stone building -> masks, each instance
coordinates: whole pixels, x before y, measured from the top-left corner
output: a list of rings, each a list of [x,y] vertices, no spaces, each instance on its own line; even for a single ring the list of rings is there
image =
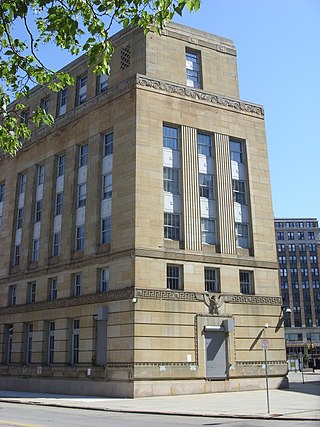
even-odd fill
[[[30,110],[40,105],[56,117],[55,125],[34,130],[31,141],[25,144],[15,158],[2,157],[0,161],[1,212],[0,310],[1,388],[132,397],[263,388],[265,384],[263,338],[268,345],[270,387],[285,386],[287,372],[278,275],[263,107],[239,99],[236,52],[232,41],[208,33],[171,23],[159,37],[152,32],[146,35],[139,29],[122,30],[113,37],[115,47],[110,76],[97,76],[87,69],[86,57],[81,57],[65,67],[75,78],[77,83],[56,95],[41,87],[34,88],[27,103]],[[28,109],[22,113],[22,120],[28,122]]]
[[[319,280],[320,263],[319,259],[320,253],[320,230],[317,218],[275,218],[275,225],[279,269],[279,278],[284,307],[290,308],[290,313],[286,314],[284,322],[287,354],[288,359],[295,359],[301,354],[309,354],[309,365],[320,367],[320,284]]]

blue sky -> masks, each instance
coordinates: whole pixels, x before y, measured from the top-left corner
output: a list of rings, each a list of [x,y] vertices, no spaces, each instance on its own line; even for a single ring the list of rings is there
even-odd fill
[[[176,17],[174,21],[225,37],[233,40],[237,49],[240,92],[241,99],[264,105],[271,178],[274,214],[277,217],[317,217],[320,221],[320,133],[317,127],[320,117],[320,0],[203,0],[200,12],[190,14],[186,12],[182,18]],[[50,52],[49,65],[56,69],[60,68],[71,60],[70,56],[46,48],[46,52]]]

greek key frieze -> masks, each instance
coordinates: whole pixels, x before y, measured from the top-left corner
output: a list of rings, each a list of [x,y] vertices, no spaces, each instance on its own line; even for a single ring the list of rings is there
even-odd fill
[[[275,305],[281,305],[282,300],[281,297],[265,296],[245,295],[235,295],[231,296],[228,302],[233,303],[239,303],[254,304]]]
[[[164,299],[169,300],[190,301],[197,301],[201,300],[197,294],[193,292],[173,291],[167,290],[145,289],[135,289],[135,296],[137,297],[151,299]]]

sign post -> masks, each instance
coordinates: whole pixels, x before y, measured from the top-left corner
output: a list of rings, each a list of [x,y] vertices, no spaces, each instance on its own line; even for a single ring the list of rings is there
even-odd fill
[[[270,414],[270,410],[269,395],[268,376],[268,367],[267,354],[267,350],[269,346],[268,339],[262,339],[262,349],[264,350],[265,362],[266,380],[266,384],[267,402],[267,410],[268,414]]]

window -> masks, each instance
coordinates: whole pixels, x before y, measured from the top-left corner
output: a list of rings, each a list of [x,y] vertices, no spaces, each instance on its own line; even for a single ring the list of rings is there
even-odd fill
[[[56,193],[55,202],[55,213],[54,211],[55,216],[61,215],[62,214],[63,196],[63,192],[59,192],[61,193]]]
[[[112,198],[112,173],[108,173],[108,174],[103,175],[102,180],[102,199],[107,199]]]
[[[279,264],[286,264],[286,256],[279,256],[278,258]]]
[[[40,259],[39,258],[40,240],[38,239],[34,239],[32,243],[32,256],[31,258],[32,262],[36,262]]]
[[[300,255],[299,257],[301,265],[302,264],[306,264],[307,262],[307,256],[305,255]]]
[[[297,228],[303,228],[304,226],[304,222],[296,222],[295,225]]]
[[[279,271],[281,277],[287,277],[287,269],[285,268],[280,268]]]
[[[35,206],[35,223],[40,222],[42,217],[42,200],[37,200]]]
[[[180,215],[178,214],[168,213],[164,213],[164,238],[167,239],[176,240],[180,240]]]
[[[290,256],[289,255],[289,260],[290,264],[296,264],[297,262],[297,257],[294,255]]]
[[[233,178],[232,183],[233,187],[233,191],[234,201],[243,205],[245,205],[247,204],[246,195],[246,182],[242,180],[234,180]]]
[[[106,217],[101,220],[101,244],[110,243],[111,241],[111,217]]]
[[[65,155],[59,155],[57,159],[57,177],[63,176],[65,172]]]
[[[276,239],[279,240],[284,240],[284,232],[277,232],[276,235]]]
[[[4,197],[5,185],[6,184],[2,183],[0,185],[0,203],[3,202]]]
[[[288,282],[287,281],[283,281],[282,283],[281,281],[281,289],[288,289]]]
[[[215,227],[215,221],[214,219],[206,218],[201,218],[201,229],[202,243],[211,244],[215,244],[216,242]]]
[[[36,300],[36,282],[30,282],[32,283],[28,283],[28,293],[27,302],[30,304],[35,302]]]
[[[306,251],[306,245],[304,244],[299,244],[299,251],[304,252]]]
[[[7,324],[9,325],[5,325],[6,345],[5,363],[9,365],[12,361],[12,355],[13,335],[13,324]]]
[[[310,263],[312,264],[316,264],[318,260],[316,255],[310,255]]]
[[[26,347],[25,362],[27,365],[31,363],[32,361],[32,348],[33,330],[33,325],[32,323],[28,323],[26,326]]]
[[[78,191],[77,206],[78,208],[85,207],[86,205],[86,183],[83,183],[78,185]]]
[[[313,221],[312,221],[308,221],[307,220],[306,225],[307,228],[311,228],[318,225],[317,224],[316,222],[315,225]]]
[[[280,252],[285,252],[285,245],[283,244],[277,244],[277,251]]]
[[[298,232],[297,234],[298,236],[298,240],[304,240],[305,239],[304,232]]]
[[[18,193],[21,194],[25,192],[26,186],[26,175],[22,174],[19,174],[18,189]]]
[[[20,245],[15,245],[14,249],[13,262],[13,266],[19,266],[20,262]]]
[[[105,268],[100,270],[100,279],[99,288],[99,292],[104,293],[102,292],[107,292],[109,288],[109,268]]]
[[[163,179],[164,191],[169,192],[173,194],[180,194],[180,170],[175,168],[164,167],[163,170]]]
[[[238,163],[244,163],[243,149],[243,145],[241,142],[237,141],[230,140],[230,152],[231,160],[235,161]]]
[[[174,265],[168,264],[167,267],[167,287],[168,289],[177,290],[182,290],[183,288],[182,267],[181,265]]]
[[[17,218],[16,229],[18,229],[22,228],[23,219],[24,209],[22,208],[18,208],[17,214]]]
[[[80,296],[82,291],[82,274],[81,272],[74,275],[74,281],[73,296]]]
[[[49,281],[49,300],[53,300],[57,299],[57,278],[50,278]]]
[[[58,116],[60,116],[66,113],[67,101],[67,88],[63,89],[59,92],[58,107]]]
[[[76,227],[76,234],[75,249],[76,251],[85,249],[84,248],[84,224],[77,226]]]
[[[47,114],[49,110],[49,97],[47,97],[42,99],[41,98],[40,106]]]
[[[85,144],[81,146],[80,145],[79,156],[79,167],[81,167],[87,165],[88,161],[88,146],[89,145]]]
[[[236,243],[237,247],[245,248],[249,248],[249,225],[245,223],[237,223],[235,224],[236,234]]]
[[[214,198],[214,189],[213,187],[214,177],[213,175],[205,174],[201,174],[200,172],[199,177],[200,193],[200,197],[203,197],[213,201]]]
[[[9,292],[8,305],[11,306],[15,306],[16,304],[16,293],[17,289],[16,285],[11,285],[13,286],[9,286]]]
[[[315,240],[315,233],[313,232],[308,232],[308,239],[311,240]]]
[[[113,132],[107,133],[109,134],[104,135],[104,143],[103,156],[105,157],[110,155],[113,154]]]
[[[78,364],[79,362],[79,342],[80,324],[80,320],[78,319],[73,319],[72,324],[72,339],[71,358],[71,364]]]
[[[210,135],[201,133],[198,132],[197,136],[198,150],[198,155],[201,154],[206,156],[207,157],[212,157],[212,140]]]
[[[60,251],[61,233],[59,232],[53,234],[53,245],[52,256],[60,256]]]
[[[131,58],[131,52],[130,45],[128,45],[124,47],[121,49],[120,57],[121,57],[120,63],[121,62],[120,66],[122,70],[123,70],[129,67],[130,66]]]
[[[309,284],[308,280],[303,280],[302,283],[302,288],[305,289],[309,289]]]
[[[109,83],[109,77],[105,74],[100,74],[98,77],[98,94],[102,93],[106,91],[107,91]]]
[[[253,279],[253,273],[248,271],[240,271],[239,275],[240,277],[240,293],[245,294],[254,294]]]
[[[21,123],[22,123],[26,126],[28,126],[29,122],[29,118],[30,114],[29,110],[26,110],[21,113]]]
[[[319,273],[318,268],[311,268],[311,272],[312,276],[319,276]]]
[[[298,273],[298,269],[295,267],[291,268],[290,267],[290,272],[291,276],[296,276]]]
[[[78,106],[86,102],[87,98],[87,77],[86,75],[81,77],[78,80],[78,95],[77,104]]]
[[[316,252],[316,244],[309,244],[309,251],[312,252]]]
[[[291,252],[295,252],[296,249],[295,244],[288,244],[288,251]]]
[[[187,86],[195,88],[200,88],[201,84],[200,69],[200,53],[186,49],[186,82]]]
[[[301,268],[301,276],[303,276],[308,277],[308,268]]]
[[[215,292],[215,293],[219,292],[218,269],[209,268],[206,268],[206,266],[204,270],[205,278],[205,290],[208,292]]]
[[[53,363],[54,361],[54,357],[55,337],[55,321],[50,321],[48,324],[48,359],[47,361],[49,365]]]
[[[288,232],[287,234],[288,240],[294,240],[295,237],[294,232]]]
[[[179,150],[179,135],[178,128],[173,127],[164,125],[166,126],[163,126],[163,146],[172,150],[177,151]]]
[[[283,222],[276,222],[275,225],[276,228],[283,228]]]
[[[298,289],[299,288],[299,284],[297,280],[292,280],[292,284],[291,282],[292,286],[292,289]]]

